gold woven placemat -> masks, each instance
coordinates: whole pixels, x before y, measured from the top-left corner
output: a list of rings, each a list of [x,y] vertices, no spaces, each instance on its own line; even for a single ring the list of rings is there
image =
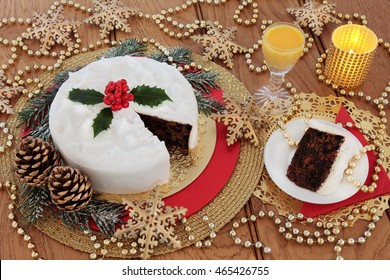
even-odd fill
[[[264,167],[263,158],[263,149],[254,146],[244,141],[241,144],[239,156],[236,166],[233,173],[221,192],[205,207],[187,219],[186,225],[180,224],[175,227],[175,232],[184,247],[194,244],[197,241],[202,240],[208,236],[210,232],[208,225],[201,218],[206,214],[215,226],[215,231],[219,230],[237,214],[248,200],[252,194],[258,183]],[[44,233],[56,240],[75,249],[90,253],[95,251],[88,236],[79,231],[71,230],[66,227],[63,223],[55,219],[51,216],[47,215],[45,218],[41,219],[35,226]],[[224,94],[229,96],[237,100],[241,100],[251,95],[241,82],[226,70],[212,62],[205,62],[199,55],[193,55],[195,62],[212,71],[218,74],[219,79],[218,83],[223,90]],[[65,61],[62,70],[71,69],[88,64],[101,56],[106,50],[85,53],[75,56]],[[0,163],[2,167],[1,174],[5,180],[9,180],[14,183],[18,181],[13,172],[12,168],[14,149],[8,149],[0,158]],[[8,127],[13,131],[17,139],[21,135],[21,127],[18,126],[17,113],[21,111],[27,105],[28,99],[26,96],[22,96],[14,107],[16,114],[10,116],[7,122]],[[113,245],[109,245],[107,256],[122,258],[121,249]],[[163,254],[177,249],[172,248],[161,244],[154,249],[154,254]],[[51,81],[57,73],[47,73],[41,77],[41,82],[46,86],[50,85]],[[192,241],[188,240],[188,232],[185,231],[185,226],[189,226],[192,228],[191,234],[195,237]],[[3,136],[0,141],[5,141]],[[133,257],[139,257],[139,255],[134,255]],[[32,92],[34,88],[28,90]]]

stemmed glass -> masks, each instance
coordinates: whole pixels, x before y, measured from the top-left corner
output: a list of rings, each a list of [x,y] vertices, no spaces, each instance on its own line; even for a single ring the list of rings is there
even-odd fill
[[[305,43],[305,37],[304,33],[297,25],[286,22],[279,22],[271,25],[264,31],[262,45],[262,51],[264,56],[264,60],[270,72],[270,84],[259,88],[254,94],[256,103],[265,114],[272,115],[281,114],[287,112],[291,104],[290,94],[286,89],[282,87],[286,73],[288,73],[303,54],[303,51]]]

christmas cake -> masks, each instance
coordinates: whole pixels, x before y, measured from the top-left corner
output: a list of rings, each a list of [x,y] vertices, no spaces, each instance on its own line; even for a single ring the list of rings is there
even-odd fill
[[[49,126],[54,143],[68,165],[83,171],[90,177],[94,189],[100,192],[122,194],[148,191],[154,187],[168,182],[170,170],[170,158],[166,144],[175,145],[190,151],[197,147],[198,135],[198,111],[196,99],[190,84],[177,69],[165,63],[160,63],[152,59],[141,57],[130,57],[126,56],[100,59],[69,75],[69,79],[61,86],[51,106],[49,117]],[[109,82],[125,80],[129,89],[142,85],[159,88],[164,90],[169,99],[156,106],[148,106],[133,102],[119,108],[112,107],[112,118],[109,128],[95,135],[93,124],[98,115],[108,105],[102,102],[94,105],[86,105],[69,99],[70,92],[75,89],[90,89],[104,93]]]
[[[348,163],[354,155],[358,153],[358,149],[352,137],[346,132],[329,126],[322,122],[311,120],[308,128],[299,143],[297,149],[287,170],[287,177],[298,186],[304,188],[322,195],[329,195],[335,192],[338,188],[343,178],[344,170],[348,167]]]

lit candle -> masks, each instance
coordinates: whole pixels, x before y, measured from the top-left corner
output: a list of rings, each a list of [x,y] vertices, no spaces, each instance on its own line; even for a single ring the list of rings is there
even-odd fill
[[[353,88],[363,83],[367,76],[378,44],[377,36],[371,30],[364,26],[353,24],[348,24],[339,27],[334,30],[332,34],[332,39],[327,56],[325,70],[324,74],[332,83],[347,89]]]

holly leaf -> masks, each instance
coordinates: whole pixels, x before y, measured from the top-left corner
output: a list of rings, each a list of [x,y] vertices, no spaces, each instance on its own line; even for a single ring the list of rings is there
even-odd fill
[[[169,96],[165,93],[165,90],[155,87],[151,87],[146,85],[142,85],[136,87],[131,90],[131,92],[134,96],[134,100],[133,101],[141,105],[149,106],[152,107],[160,105],[163,101],[167,100],[172,101]]]
[[[101,110],[93,121],[94,138],[101,132],[108,129],[112,121],[113,117],[113,113],[111,109],[112,108],[105,108]]]
[[[77,89],[72,89],[69,93],[69,99],[75,102],[79,102],[86,105],[93,105],[98,104],[103,102],[103,97],[105,96],[101,93],[95,90],[91,89],[81,89],[75,88]]]

